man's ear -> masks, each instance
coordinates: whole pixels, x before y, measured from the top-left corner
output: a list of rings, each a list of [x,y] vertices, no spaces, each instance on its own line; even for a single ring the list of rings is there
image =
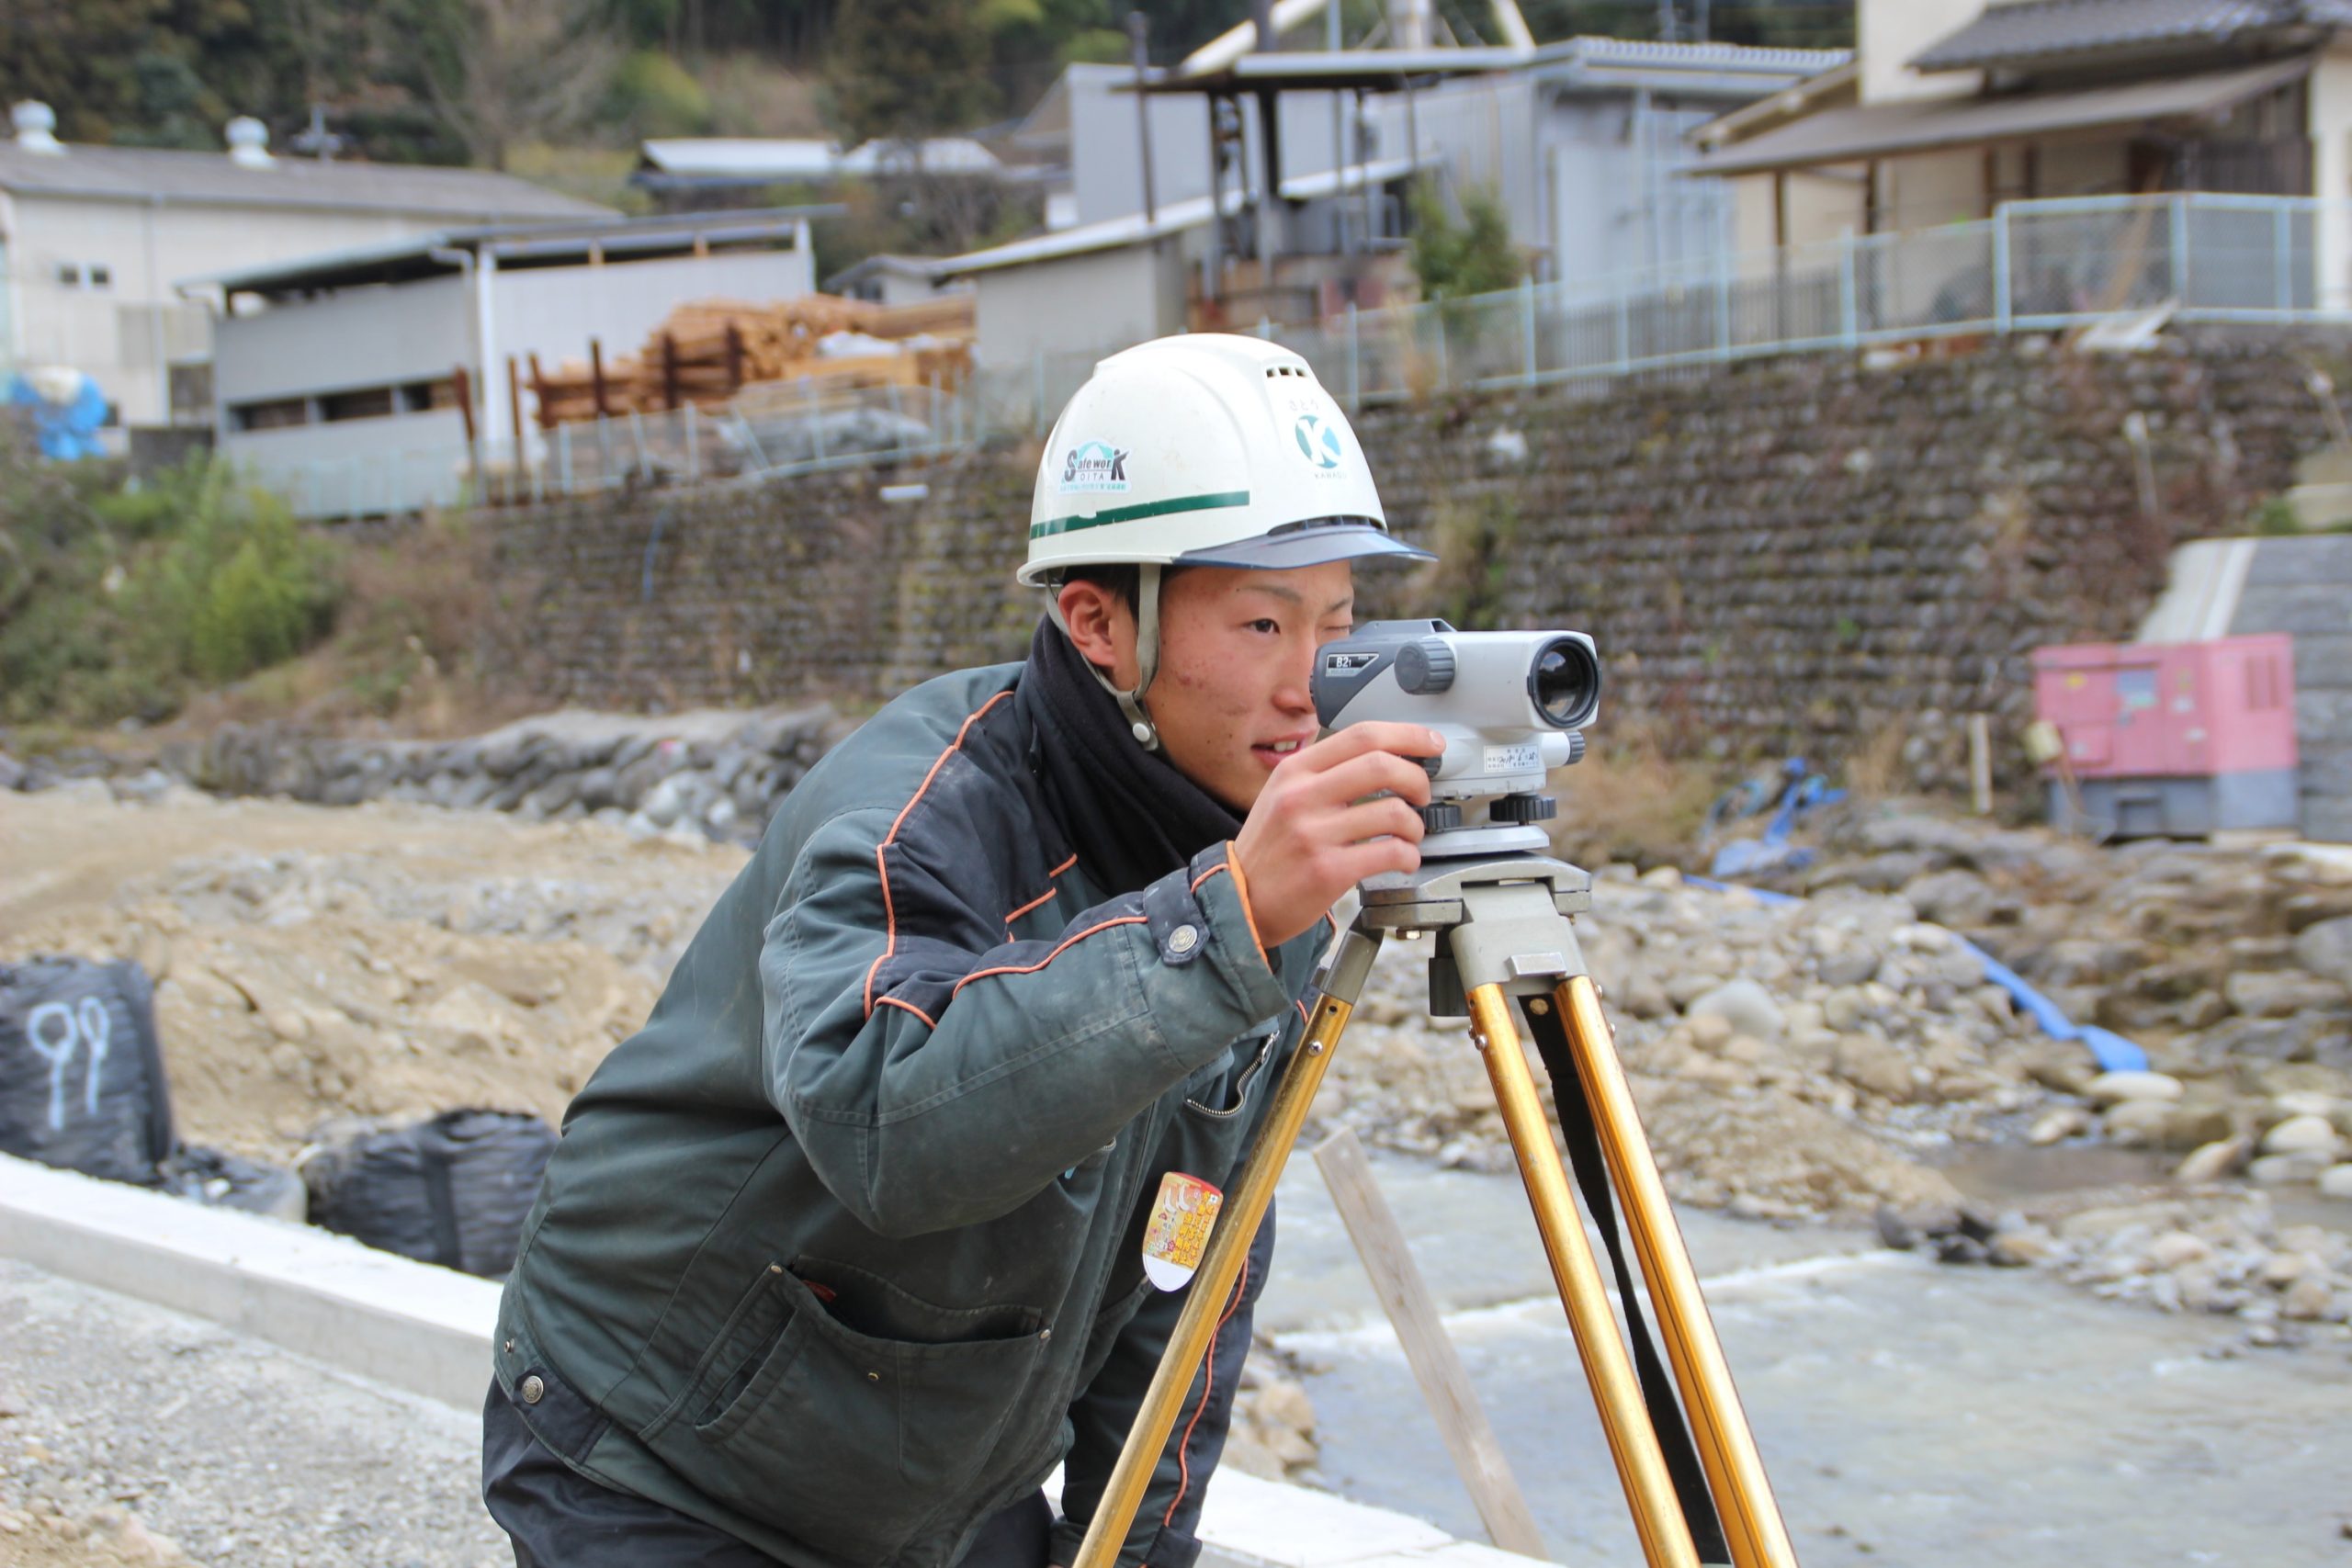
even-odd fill
[[[1097,583],[1076,580],[1060,588],[1057,601],[1072,643],[1083,657],[1108,674],[1120,690],[1131,690],[1139,673],[1135,653],[1136,630],[1133,611],[1121,597]]]

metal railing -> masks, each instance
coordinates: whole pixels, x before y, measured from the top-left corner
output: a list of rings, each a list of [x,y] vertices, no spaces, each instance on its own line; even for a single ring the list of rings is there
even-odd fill
[[[1534,285],[1458,299],[1348,312],[1298,327],[1261,324],[1260,334],[1296,350],[1349,409],[1453,391],[1537,388],[1776,355],[2120,322],[2159,310],[2180,321],[2352,322],[2352,204],[2304,198],[2187,193],[2015,201],[1986,220],[1701,261],[1615,278]],[[464,449],[350,459],[360,468],[437,463],[449,479],[435,502],[515,501],[650,480],[775,476],[956,451],[991,437],[1040,435],[1097,361],[1125,344],[1032,356],[1027,364],[982,366],[953,394],[915,387],[828,394],[812,382],[763,386],[721,412],[623,416],[529,436],[518,459],[511,442],[486,442],[480,461]],[[302,476],[296,506],[312,516],[382,509],[367,503],[399,486],[372,489],[345,472]]]

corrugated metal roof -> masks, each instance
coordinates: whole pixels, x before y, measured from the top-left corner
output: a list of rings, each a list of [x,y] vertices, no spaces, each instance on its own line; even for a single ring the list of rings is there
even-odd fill
[[[20,195],[234,207],[282,207],[413,213],[481,220],[612,216],[608,208],[550,191],[511,175],[478,170],[282,157],[260,167],[233,162],[226,153],[70,144],[62,153],[29,152],[11,142],[0,141],[0,188]]]
[[[1159,205],[1153,221],[1137,213],[1055,231],[936,262],[933,276],[943,279],[1133,245],[1179,233],[1208,221],[1213,209],[1206,196]],[[1417,161],[1398,156],[1342,169],[1285,177],[1280,194],[1290,201],[1329,197],[1337,190],[1360,189],[1367,179],[1376,186],[1411,174]],[[1223,206],[1228,213],[1241,209],[1240,192],[1227,190]],[[1424,153],[1418,163],[1428,165],[1439,161],[1434,153]]]
[[[2301,57],[2247,67],[2080,90],[1996,97],[1901,101],[1823,111],[1700,160],[1679,172],[1695,175],[1740,175],[1921,152],[1945,147],[1981,145],[2152,120],[2178,119],[2216,114],[2308,73],[2312,60]]]
[[[912,168],[913,152],[904,144],[869,141],[845,152],[837,143],[813,139],[748,139],[691,138],[651,140],[641,144],[644,162],[663,174],[706,179],[792,181],[868,175]],[[927,139],[921,143],[921,164],[926,172],[960,174],[1001,172],[1002,164],[978,141],[962,136]]]
[[[2156,46],[2218,44],[2245,34],[2307,23],[2339,26],[2352,8],[2336,0],[2017,0],[1989,6],[1978,17],[1907,62],[1916,70],[1929,72],[2061,59],[2067,56]]]
[[[434,253],[458,249],[495,257],[550,264],[599,253],[625,255],[631,252],[690,247],[698,239],[717,247],[797,238],[798,225],[810,216],[840,211],[838,205],[756,210],[714,211],[582,222],[558,221],[450,229],[175,281],[175,288],[215,287],[230,293],[323,288],[405,280],[460,270],[459,264],[435,259]]]

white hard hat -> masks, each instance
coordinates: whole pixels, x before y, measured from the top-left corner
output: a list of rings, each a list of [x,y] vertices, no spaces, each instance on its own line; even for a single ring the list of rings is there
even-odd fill
[[[1374,480],[1343,413],[1300,355],[1266,341],[1230,334],[1200,333],[1157,339],[1104,359],[1063,411],[1046,445],[1034,493],[1028,554],[1018,579],[1033,585],[1079,565],[1202,565],[1286,569],[1369,555],[1433,558],[1390,536]]]

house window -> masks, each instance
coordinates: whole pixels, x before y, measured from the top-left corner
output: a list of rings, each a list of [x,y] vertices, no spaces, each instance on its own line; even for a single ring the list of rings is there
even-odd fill
[[[395,412],[394,391],[390,387],[381,387],[324,395],[320,399],[322,420],[330,423],[384,416]]]
[[[58,264],[55,272],[57,285],[62,288],[75,289],[103,289],[111,288],[111,270],[107,264],[65,262]]]
[[[232,406],[229,412],[232,423],[239,430],[253,431],[294,427],[311,423],[311,412],[308,399],[299,397],[243,403]]]
[[[85,267],[86,286],[93,289],[102,289],[111,288],[110,267],[100,264],[91,264]]]

